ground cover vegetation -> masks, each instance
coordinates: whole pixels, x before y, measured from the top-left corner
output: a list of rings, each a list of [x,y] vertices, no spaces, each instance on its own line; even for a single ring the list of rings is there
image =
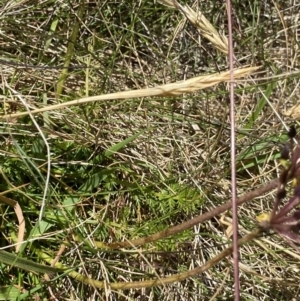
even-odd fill
[[[225,1],[105,1],[2,1],[0,11],[1,131],[0,168],[0,300],[234,300],[233,260],[230,247],[232,236],[230,204],[230,124],[229,117],[227,19]],[[299,91],[299,4],[295,1],[236,1],[232,2],[235,61],[235,79],[237,182],[239,199],[240,269],[241,300],[297,300],[299,296],[298,210],[299,192],[297,188],[299,150],[292,139],[296,140]],[[294,124],[296,130],[287,131]]]

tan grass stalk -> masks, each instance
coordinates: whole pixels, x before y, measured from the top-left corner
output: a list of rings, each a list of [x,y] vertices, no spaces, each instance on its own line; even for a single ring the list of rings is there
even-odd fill
[[[230,74],[229,70],[224,72],[201,76],[182,81],[145,89],[125,91],[115,93],[96,96],[84,98],[63,103],[47,106],[43,108],[33,110],[29,112],[28,111],[7,115],[3,118],[15,118],[27,115],[30,113],[33,114],[61,109],[72,106],[84,104],[99,101],[119,99],[125,99],[142,97],[165,96],[175,96],[180,95],[184,93],[192,93],[212,86],[222,82],[228,82],[230,79]],[[258,67],[248,67],[244,68],[234,69],[234,78],[240,78],[248,75],[260,68]]]
[[[115,290],[138,289],[142,288],[158,286],[169,284],[184,280],[188,278],[196,276],[208,270],[217,264],[223,259],[232,253],[233,248],[231,246],[222,251],[218,255],[213,258],[209,260],[203,265],[195,268],[186,272],[180,273],[162,278],[153,280],[138,281],[126,282],[122,282],[108,283],[104,281],[99,281],[85,276],[75,271],[71,271],[67,274],[71,277],[83,283],[91,285],[97,288],[105,288],[106,285],[110,287],[110,289]],[[261,233],[261,229],[255,229],[254,231],[238,240],[239,246],[245,245],[244,244],[249,242],[253,239],[258,237]],[[48,255],[36,249],[36,252],[40,258],[51,264],[53,260]],[[67,267],[57,261],[54,265],[55,267],[63,269],[67,269]]]
[[[16,248],[16,252],[19,252],[21,245],[21,244],[24,240],[25,228],[25,220],[23,214],[22,208],[20,206],[18,202],[10,198],[4,196],[3,194],[8,193],[8,191],[6,191],[0,194],[0,203],[8,205],[14,208],[19,224],[18,236]],[[4,174],[1,171],[2,175]]]
[[[198,10],[196,13],[193,9],[188,6],[184,6],[180,4],[174,0],[160,0],[161,3],[166,6],[172,8],[177,9],[197,28],[200,34],[211,42],[213,46],[223,53],[228,54],[228,41],[226,36],[219,34],[213,26],[206,18],[203,13]]]

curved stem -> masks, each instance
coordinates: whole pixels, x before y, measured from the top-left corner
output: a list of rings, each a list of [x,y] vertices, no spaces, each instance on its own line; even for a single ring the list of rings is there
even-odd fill
[[[95,242],[95,246],[98,248],[114,249],[127,248],[138,246],[153,242],[165,238],[183,231],[188,229],[198,224],[200,224],[222,213],[227,210],[230,210],[232,206],[232,201],[230,200],[224,204],[212,209],[205,213],[197,216],[187,221],[175,226],[169,228],[160,232],[144,237],[132,240],[126,240],[128,241],[109,243],[99,242]],[[237,206],[242,204],[266,193],[276,188],[278,184],[278,179],[275,179],[266,184],[262,185],[256,189],[245,194],[238,198],[237,199]]]
[[[206,271],[211,268],[218,263],[224,258],[232,253],[233,249],[232,245],[208,261],[202,266],[196,268],[187,272],[177,274],[163,278],[152,280],[143,281],[125,282],[121,282],[109,283],[105,281],[100,281],[93,279],[87,277],[74,271],[69,272],[68,275],[77,280],[83,283],[91,285],[98,288],[109,288],[115,290],[135,289],[158,286],[169,284],[176,282],[185,280],[186,279],[197,275]],[[241,246],[257,237],[262,233],[262,229],[258,228],[249,234],[238,240],[238,245]],[[53,260],[46,254],[40,251],[35,250],[40,258],[46,261],[51,264]],[[60,269],[67,269],[67,267],[62,264],[57,262],[54,266]]]

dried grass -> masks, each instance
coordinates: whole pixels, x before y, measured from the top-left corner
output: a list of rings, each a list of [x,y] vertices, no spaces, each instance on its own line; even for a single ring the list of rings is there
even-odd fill
[[[199,34],[209,40],[216,49],[227,55],[228,53],[228,41],[226,36],[219,34],[212,24],[208,20],[200,10],[195,11],[190,7],[188,5],[184,6],[179,3],[175,0],[160,0],[160,2],[168,7],[174,8],[179,10],[198,30]]]
[[[169,84],[164,85],[152,88],[119,92],[115,93],[85,98],[80,99],[59,104],[49,106],[39,109],[31,110],[30,113],[32,114],[36,114],[41,112],[52,111],[68,107],[94,102],[107,100],[137,98],[144,97],[163,96],[167,96],[167,97],[180,95],[186,93],[192,93],[197,91],[203,89],[216,85],[222,82],[229,82],[230,71],[226,71],[226,72],[196,77],[187,80]],[[245,67],[245,68],[234,69],[234,77],[239,78],[244,77],[250,74],[259,69],[259,67]],[[4,118],[15,118],[28,115],[30,112],[22,112],[4,116]]]

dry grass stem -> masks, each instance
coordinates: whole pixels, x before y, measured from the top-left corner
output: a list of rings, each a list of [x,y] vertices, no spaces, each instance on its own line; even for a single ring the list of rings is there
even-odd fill
[[[105,282],[99,281],[89,278],[74,271],[70,271],[69,275],[79,281],[93,286],[99,288],[105,288],[105,285],[107,285],[113,290],[119,290],[136,289],[150,287],[159,286],[173,283],[182,281],[188,278],[193,277],[208,270],[218,263],[227,256],[232,253],[232,246],[230,246],[213,258],[205,263],[204,265],[188,271],[183,273],[178,274],[154,280],[138,281],[119,283],[111,283],[109,284]],[[249,242],[253,239],[257,237],[261,234],[261,229],[258,228],[238,241],[239,247]],[[45,254],[39,252],[39,256],[49,263],[52,263],[52,259]],[[55,267],[63,269],[66,269],[67,267],[59,263],[55,263]]]
[[[51,111],[73,106],[78,105],[100,101],[108,100],[121,99],[137,98],[142,97],[165,96],[173,96],[180,95],[186,93],[192,93],[197,91],[203,89],[216,85],[222,82],[228,82],[230,78],[230,71],[224,71],[226,72],[212,74],[193,78],[186,80],[146,89],[126,91],[103,95],[84,98],[63,103],[47,106],[43,108],[30,111],[31,114],[36,114],[42,112]],[[258,67],[245,67],[245,68],[234,69],[234,77],[239,78],[244,77],[254,72],[260,68]],[[21,112],[19,113],[11,114],[6,116],[5,118],[14,118],[28,115],[28,112]]]
[[[197,13],[190,7],[188,5],[184,6],[180,4],[175,0],[160,0],[160,2],[168,7],[173,7],[171,8],[177,9],[195,26],[200,34],[211,42],[214,47],[223,53],[227,55],[228,53],[228,41],[226,36],[219,34],[212,24],[208,20],[201,11],[197,10]]]

